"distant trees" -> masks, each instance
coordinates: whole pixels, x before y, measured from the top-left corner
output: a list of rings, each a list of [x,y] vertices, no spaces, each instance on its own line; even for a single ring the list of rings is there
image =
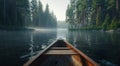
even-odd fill
[[[61,28],[64,29],[68,28],[68,24],[64,21],[58,21],[57,26],[57,28]]]
[[[79,29],[83,28],[90,29],[113,29],[120,28],[120,7],[119,0],[71,0],[71,2],[69,6],[68,4],[68,8],[66,12],[66,16],[67,16],[66,20],[71,26],[68,28],[73,29]]]
[[[36,0],[32,0],[31,2],[32,6],[31,7],[32,19],[32,23],[34,27],[38,27],[51,28],[55,28],[57,25],[57,20],[55,15],[49,11],[49,6],[47,3],[45,11],[43,11],[42,4],[41,2]]]
[[[13,28],[18,28],[33,27],[56,27],[57,20],[54,14],[49,12],[47,13],[45,12],[47,11],[43,11],[43,10],[42,6],[43,7],[41,2],[37,0],[31,0],[31,2],[28,0],[0,0],[0,29]],[[47,5],[46,7],[48,10],[49,11],[49,9]]]

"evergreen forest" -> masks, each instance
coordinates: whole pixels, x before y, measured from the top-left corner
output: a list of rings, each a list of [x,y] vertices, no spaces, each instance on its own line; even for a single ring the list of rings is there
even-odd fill
[[[66,13],[66,22],[69,23],[69,29],[93,29],[97,30],[95,29],[99,30],[103,29],[104,30],[108,30],[120,28],[120,0],[70,0],[70,4],[68,6]]]
[[[43,11],[43,6],[40,0],[0,0],[0,29],[25,29],[29,27],[46,28],[55,28],[57,25],[57,21],[56,17],[53,12],[50,12],[49,7],[49,5],[46,5],[46,9],[44,10]]]

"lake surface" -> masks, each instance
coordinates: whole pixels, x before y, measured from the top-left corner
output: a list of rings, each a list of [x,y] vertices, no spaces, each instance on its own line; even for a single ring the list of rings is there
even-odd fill
[[[66,29],[60,29],[56,30],[48,29],[38,29],[35,31],[0,31],[0,66],[22,66],[27,60],[31,59],[31,57],[38,53],[38,51],[42,50],[55,40],[55,39],[60,37],[65,39],[75,46],[75,47],[79,49],[89,56],[90,57],[97,62],[101,64],[101,66],[120,66],[119,60],[120,58],[120,33],[111,33],[96,31],[70,31]]]

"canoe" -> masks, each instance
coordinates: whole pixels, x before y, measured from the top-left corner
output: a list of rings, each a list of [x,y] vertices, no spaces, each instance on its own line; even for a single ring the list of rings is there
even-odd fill
[[[99,66],[99,64],[98,64],[82,52],[73,46],[65,40],[61,39],[57,39],[57,40],[50,44],[48,47],[41,51],[35,56],[30,60],[23,65],[24,66]]]

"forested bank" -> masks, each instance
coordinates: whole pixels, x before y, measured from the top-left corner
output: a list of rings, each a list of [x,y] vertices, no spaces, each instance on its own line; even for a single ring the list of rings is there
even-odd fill
[[[21,29],[29,27],[47,28],[51,28],[56,27],[57,23],[57,21],[56,17],[53,13],[49,11],[49,5],[46,5],[46,9],[44,11],[42,7],[43,7],[41,2],[39,1],[41,0],[0,0],[0,29]]]
[[[66,22],[70,23],[69,24],[69,29],[100,29],[107,30],[120,28],[120,0],[70,0],[70,4],[68,6],[66,13]]]

